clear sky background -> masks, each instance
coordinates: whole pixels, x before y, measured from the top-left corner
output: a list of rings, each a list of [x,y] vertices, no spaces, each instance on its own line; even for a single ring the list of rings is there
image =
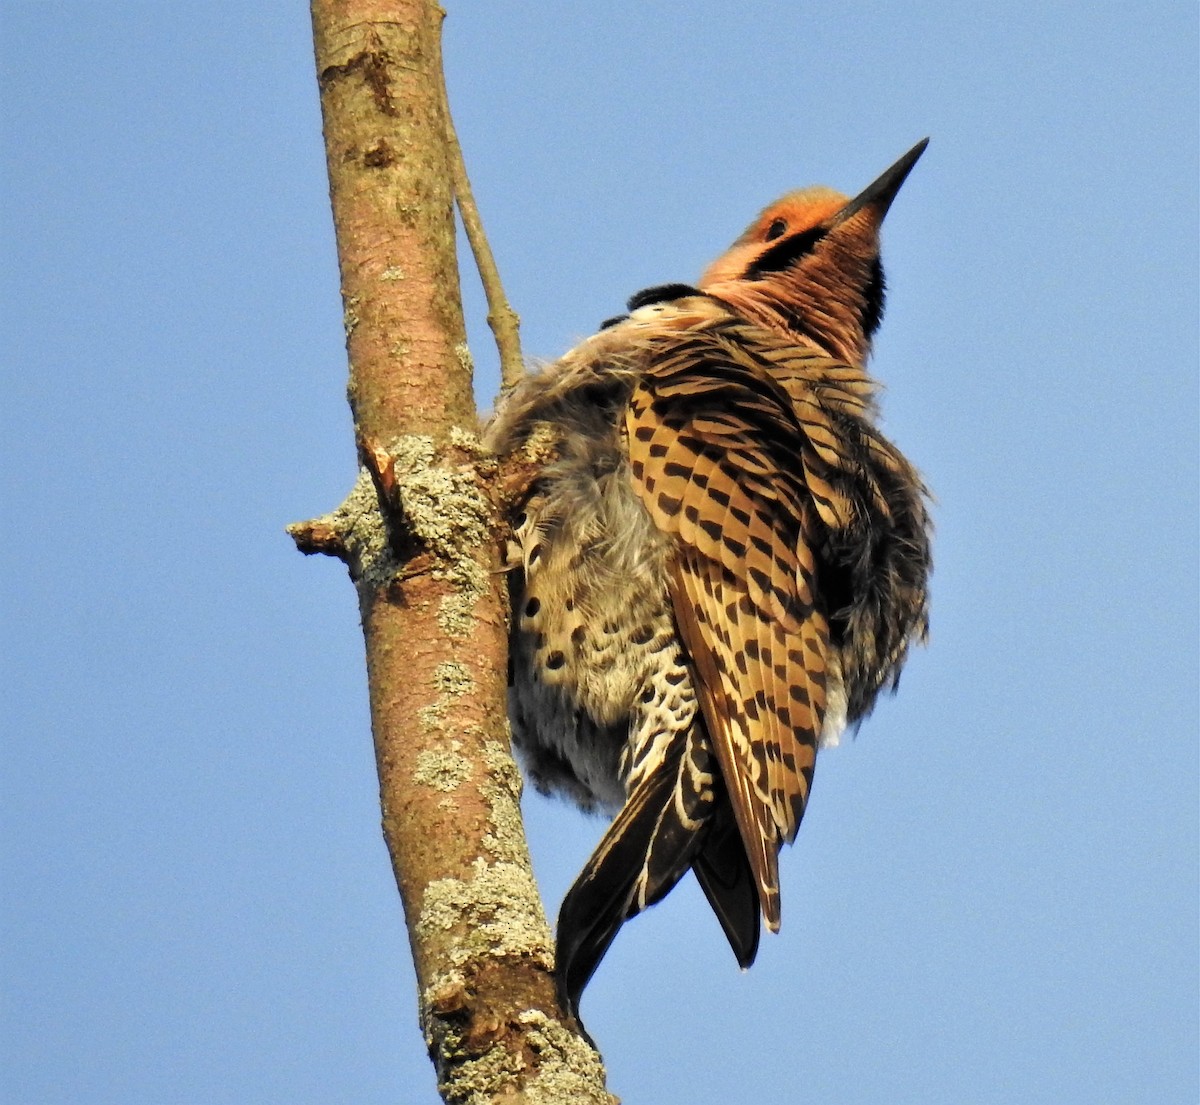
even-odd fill
[[[769,199],[815,181],[854,193],[926,133],[933,138],[884,228],[891,297],[873,368],[886,383],[885,429],[921,468],[938,497],[932,641],[855,740],[821,758],[809,816],[783,863],[784,927],[742,975],[693,883],[624,930],[584,998],[584,1014],[626,1103],[1196,1103],[1197,1089],[1197,12],[1193,3],[520,3],[447,0],[446,57],[453,105],[483,213],[532,357],[554,358],[646,284],[693,279]],[[355,597],[340,564],[297,556],[282,526],[336,505],[354,478],[338,285],[307,15],[303,3],[3,3],[2,132],[3,761],[0,806],[3,1009],[0,1099],[17,1104],[417,1103],[436,1100],[416,1020],[412,965],[379,824]],[[603,825],[530,793],[525,803],[539,877],[552,914]],[[490,404],[498,379],[473,275],[465,273],[481,404]]]

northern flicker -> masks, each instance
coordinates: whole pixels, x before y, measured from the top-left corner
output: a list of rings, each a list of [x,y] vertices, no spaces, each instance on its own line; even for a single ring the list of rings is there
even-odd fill
[[[554,448],[515,517],[510,705],[514,742],[536,786],[616,816],[564,901],[558,919],[557,970],[562,1001],[576,1016],[581,992],[623,922],[663,897],[689,869],[694,871],[742,967],[755,959],[761,917],[772,932],[780,927],[777,851],[794,838],[808,799],[817,748],[869,713],[881,688],[894,687],[910,643],[926,638],[930,550],[925,488],[916,470],[875,427],[874,384],[864,367],[884,307],[878,231],[888,207],[925,146],[924,140],[853,200],[823,187],[792,193],[767,208],[694,286],[668,285],[634,295],[628,312],[508,394],[486,436],[501,454],[520,449],[535,436]]]

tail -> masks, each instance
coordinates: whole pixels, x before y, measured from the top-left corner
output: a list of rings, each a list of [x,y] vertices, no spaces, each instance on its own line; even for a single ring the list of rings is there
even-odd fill
[[[580,996],[623,923],[665,896],[692,865],[742,967],[752,963],[758,943],[759,905],[753,877],[732,814],[727,805],[714,758],[701,732],[693,727],[686,740],[673,741],[654,770],[643,774],[564,900],[558,917],[556,959],[559,995],[561,1006],[578,1020]]]
[[[701,851],[693,861],[693,867],[698,881],[720,923],[741,968],[746,970],[753,963],[758,949],[761,909],[756,880],[730,806],[723,802],[718,805]]]

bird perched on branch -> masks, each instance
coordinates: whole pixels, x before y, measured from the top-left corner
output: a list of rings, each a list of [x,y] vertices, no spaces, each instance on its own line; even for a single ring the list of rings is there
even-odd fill
[[[895,685],[910,643],[926,638],[930,527],[920,475],[875,426],[874,384],[864,367],[884,307],[878,233],[887,209],[926,144],[921,142],[853,200],[822,187],[789,194],[766,209],[694,286],[668,285],[636,294],[624,315],[509,393],[486,435],[494,451],[511,454],[536,439],[547,458],[514,518],[510,710],[514,742],[537,788],[616,816],[560,908],[556,965],[562,1001],[577,1016],[579,996],[622,923],[663,897],[689,869],[694,871],[742,967],[755,959],[761,917],[772,932],[780,927],[777,851],[794,837],[807,804],[817,750],[870,711],[881,689]]]

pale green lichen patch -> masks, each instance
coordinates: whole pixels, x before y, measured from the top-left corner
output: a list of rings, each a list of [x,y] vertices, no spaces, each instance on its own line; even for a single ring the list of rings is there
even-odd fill
[[[439,700],[417,709],[418,720],[423,730],[427,732],[432,729],[441,728],[445,718],[446,706],[443,700]]]
[[[530,1009],[519,1015],[518,1021],[530,1027],[527,1043],[539,1052],[538,1074],[526,1087],[526,1101],[543,1105],[570,1100],[585,1105],[614,1105],[615,1099],[603,1089],[605,1082],[605,1070],[597,1052],[582,1039],[538,1010]]]
[[[406,274],[402,267],[394,265],[383,270],[380,274],[380,279],[384,281],[398,281],[406,279]]]
[[[433,439],[425,435],[407,435],[394,442],[390,450],[395,463],[395,472],[405,516],[413,531],[433,553],[451,559],[464,545],[475,549],[484,543],[488,534],[489,506],[469,471],[442,466],[435,462]]]
[[[484,763],[488,778],[503,786],[514,801],[519,802],[523,788],[522,776],[507,748],[498,741],[490,740],[483,744]]]
[[[347,338],[351,337],[359,322],[359,317],[357,313],[357,308],[359,301],[358,297],[352,296],[344,298],[343,324]]]
[[[484,835],[482,843],[490,856],[497,861],[528,865],[529,857],[520,810],[521,776],[509,753],[498,741],[488,741],[483,745],[484,780],[483,793],[490,815],[493,830]]]
[[[461,926],[462,938],[451,954],[450,966],[454,969],[488,956],[531,956],[548,968],[552,967],[550,931],[545,921],[535,883],[528,868],[516,863],[490,863],[480,858],[474,861],[470,879],[445,878],[431,882],[426,890],[416,925],[419,940],[441,942],[446,931]]]
[[[473,359],[468,345],[465,342],[456,344],[454,348],[454,353],[460,368],[468,375],[472,374],[474,369]]]
[[[438,1088],[445,1100],[460,1105],[488,1105],[506,1099],[526,1105],[559,1105],[567,1101],[581,1105],[618,1105],[617,1100],[604,1089],[605,1071],[597,1053],[581,1039],[536,1009],[528,1009],[519,1014],[516,1020],[527,1029],[522,1042],[533,1055],[532,1063],[520,1052],[514,1053],[500,1040],[478,1055],[464,1056],[461,1043],[452,1029],[448,1029],[442,1054],[457,1059]],[[511,1097],[503,1096],[508,1086]]]
[[[463,638],[468,636],[474,627],[474,613],[476,601],[482,594],[487,582],[486,574],[481,569],[477,578],[471,580],[472,585],[461,593],[444,596],[440,602],[437,617],[439,627],[448,635],[455,638]]]
[[[497,1091],[510,1086],[511,1102],[524,1104],[533,1100],[516,1089],[525,1069],[524,1060],[518,1055],[514,1055],[500,1043],[493,1044],[480,1055],[463,1058],[463,1048],[452,1033],[448,1037],[441,1051],[448,1058],[458,1058],[451,1068],[449,1076],[439,1083],[438,1090],[444,1101],[456,1105],[493,1105],[498,1100]]]
[[[517,865],[528,865],[530,861],[528,849],[523,837],[513,837],[509,832],[485,833],[481,842],[484,849],[499,862],[511,863]]]
[[[451,444],[474,458],[494,460],[491,453],[484,447],[478,435],[455,425],[450,432],[450,440]]]
[[[437,696],[434,701],[418,710],[419,721],[425,729],[440,728],[455,701],[473,692],[475,685],[466,666],[458,661],[445,661],[438,665],[432,678]]]
[[[457,741],[452,741],[449,749],[425,749],[418,753],[416,768],[413,775],[414,783],[447,793],[457,789],[472,773],[471,761],[460,753],[461,744]]]
[[[441,694],[450,698],[457,698],[471,693],[474,689],[474,684],[468,668],[464,664],[454,661],[445,661],[436,668],[434,674],[435,685]]]
[[[490,504],[469,470],[437,464],[432,437],[410,434],[395,441],[390,450],[395,462],[395,474],[405,520],[412,532],[437,559],[433,578],[450,581],[454,591],[439,603],[438,622],[443,631],[454,637],[466,637],[474,627],[474,606],[488,587],[488,572],[474,557],[489,538]]]

